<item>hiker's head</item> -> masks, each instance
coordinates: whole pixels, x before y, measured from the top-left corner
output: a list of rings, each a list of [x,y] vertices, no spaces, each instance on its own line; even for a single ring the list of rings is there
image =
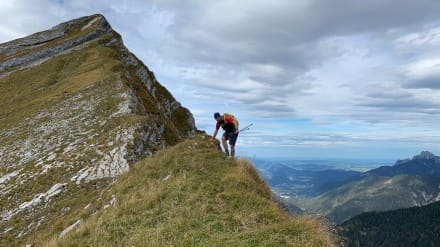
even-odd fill
[[[218,120],[217,121],[221,120],[221,116],[220,113],[216,112],[214,114],[214,119]]]

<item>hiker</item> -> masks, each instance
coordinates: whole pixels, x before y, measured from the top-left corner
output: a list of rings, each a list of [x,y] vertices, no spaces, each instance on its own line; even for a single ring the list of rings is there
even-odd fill
[[[231,155],[232,159],[235,155],[235,144],[238,136],[239,130],[239,124],[237,120],[233,115],[225,113],[223,115],[219,115],[221,114],[217,112],[213,114],[216,121],[217,121],[216,128],[212,137],[211,140],[214,140],[217,134],[220,127],[222,127],[225,131],[222,137],[222,142],[225,152],[227,156]],[[230,151],[231,151],[229,154],[228,144],[227,146],[227,141],[229,141]]]

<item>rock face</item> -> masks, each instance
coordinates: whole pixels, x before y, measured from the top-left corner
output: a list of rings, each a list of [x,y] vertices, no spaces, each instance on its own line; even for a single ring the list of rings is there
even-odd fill
[[[151,71],[125,47],[119,34],[114,31],[102,15],[93,15],[72,20],[58,25],[49,30],[37,33],[23,38],[0,44],[0,149],[0,245],[22,245],[44,236],[37,235],[41,229],[51,227],[53,236],[58,236],[66,228],[101,209],[113,198],[102,198],[102,190],[109,190],[114,179],[129,169],[137,161],[167,146],[193,135],[196,131],[194,120],[190,112],[174,99],[167,89],[160,85]]]
[[[102,16],[96,15],[77,19],[60,24],[47,31],[37,33],[30,36],[5,43],[0,46],[0,53],[2,54],[3,60],[0,66],[0,71],[9,71],[14,69],[27,67],[43,61],[72,48],[98,38],[104,34],[109,33],[113,31],[107,21]],[[79,31],[85,33],[72,38],[70,34],[75,30],[73,29],[82,27]],[[84,21],[88,22],[86,25],[81,27]],[[49,42],[53,42],[53,45],[47,46]],[[67,36],[69,40],[62,40]],[[88,31],[92,26],[94,26],[92,30]]]

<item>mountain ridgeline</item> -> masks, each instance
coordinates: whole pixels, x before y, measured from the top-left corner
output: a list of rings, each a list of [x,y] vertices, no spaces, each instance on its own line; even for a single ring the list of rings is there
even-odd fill
[[[427,151],[425,151],[420,154],[415,156],[411,159],[399,160],[392,166],[383,166],[354,176],[347,180],[347,182],[337,187],[318,196],[295,202],[296,205],[316,213],[323,214],[335,223],[341,223],[356,215],[366,212],[373,211],[383,211],[426,205],[440,200],[440,158]]]
[[[114,31],[102,15],[91,15],[62,23],[50,29],[0,45],[0,174],[0,246],[92,246],[201,245],[219,246],[223,243],[230,245],[261,245],[332,246],[332,236],[315,219],[291,217],[276,206],[265,183],[260,179],[251,165],[245,162],[228,160],[217,149],[218,143],[209,142],[206,135],[198,133],[192,114],[178,102],[156,79],[153,73],[125,47],[120,35]]]
[[[385,176],[390,177],[402,174],[440,177],[440,157],[436,156],[428,151],[422,151],[420,154],[415,156],[411,159],[398,160],[393,166],[382,166],[364,173],[362,176]]]

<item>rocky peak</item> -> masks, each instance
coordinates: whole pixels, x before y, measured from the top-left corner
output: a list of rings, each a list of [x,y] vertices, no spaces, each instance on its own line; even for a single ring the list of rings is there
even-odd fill
[[[112,33],[116,34],[103,15],[95,14],[95,15],[87,16],[68,21],[55,26],[48,30],[36,33],[26,37],[17,39],[6,43],[0,44],[0,72],[4,71],[8,71],[25,68],[42,62],[53,56],[82,45],[85,43],[98,38],[105,34]]]
[[[416,160],[427,160],[438,159],[440,158],[436,156],[432,153],[428,151],[423,151],[418,155],[415,156],[411,159]]]
[[[195,134],[196,130],[193,115],[177,101],[168,90],[158,82],[152,71],[124,46],[121,36],[112,28],[102,15],[92,15],[65,22],[47,30],[5,43],[0,44],[0,133],[0,246],[23,246],[35,236],[45,239],[49,239],[77,226],[85,218],[114,204],[118,199],[104,192],[110,190],[114,180],[127,171],[139,160]],[[55,229],[49,232],[43,229]]]

